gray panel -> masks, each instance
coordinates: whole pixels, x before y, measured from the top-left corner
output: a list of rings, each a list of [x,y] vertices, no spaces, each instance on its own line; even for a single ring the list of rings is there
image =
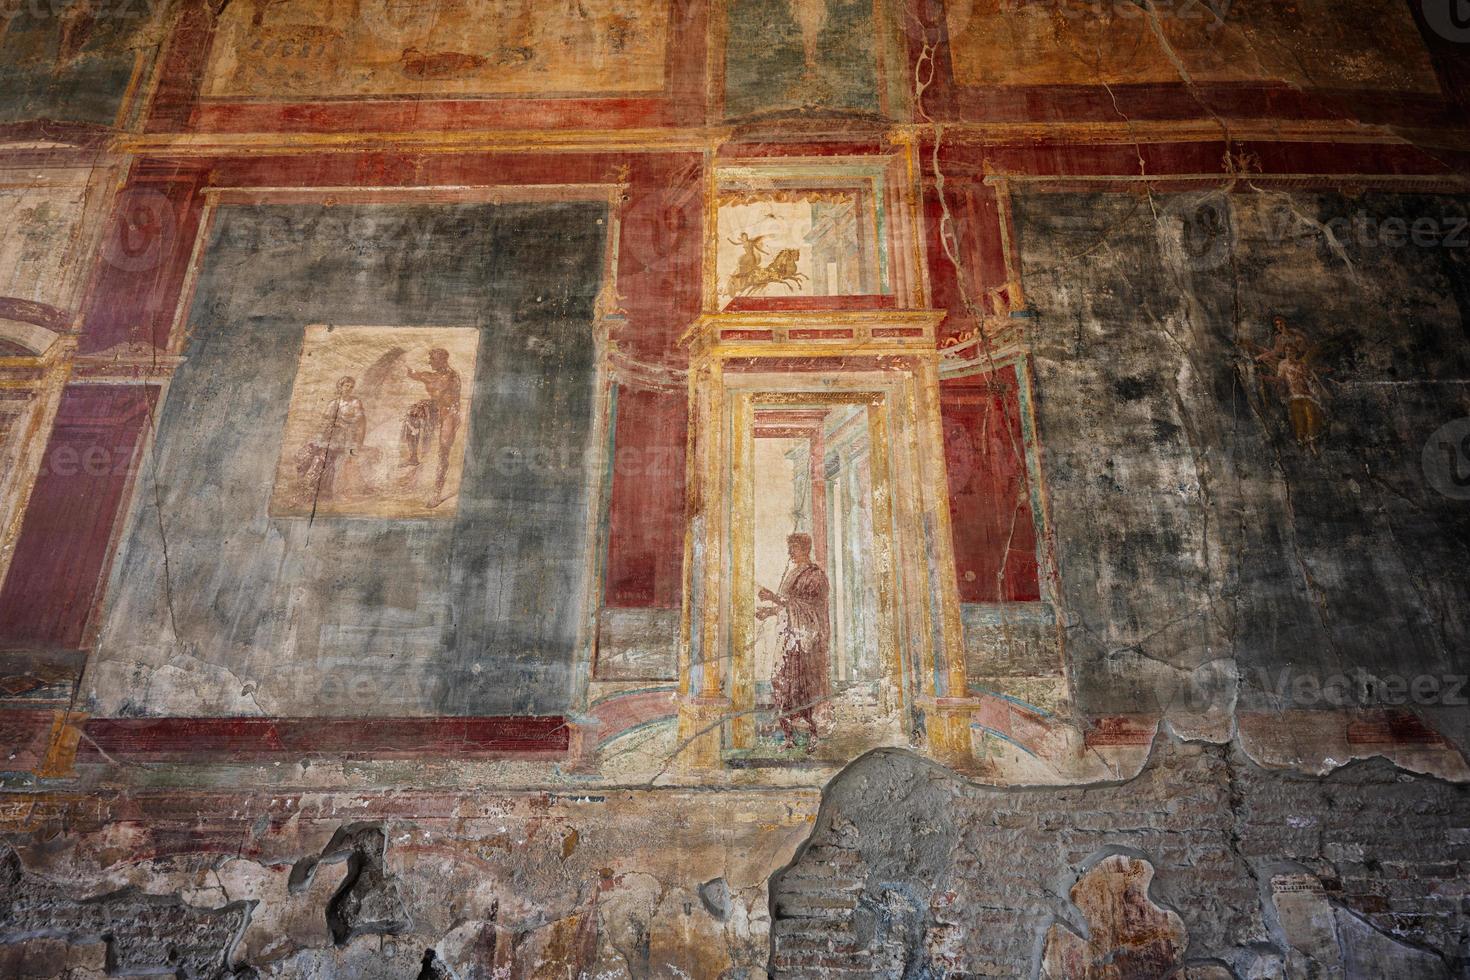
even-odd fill
[[[219,214],[193,306],[191,341],[158,423],[156,466],[145,468],[91,687],[97,711],[106,714],[251,713],[290,715],[556,713],[565,707],[582,612],[588,510],[595,498],[581,467],[592,445],[596,390],[592,314],[603,258],[605,207],[587,204],[226,208]],[[272,479],[305,325],[314,324],[475,326],[482,330],[458,512],[454,519],[270,518]],[[541,451],[567,466],[507,466],[514,454]],[[168,663],[177,683],[151,685],[147,670]]]

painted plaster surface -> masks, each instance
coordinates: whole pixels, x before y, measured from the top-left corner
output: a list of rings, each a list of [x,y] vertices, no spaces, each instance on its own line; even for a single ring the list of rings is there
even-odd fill
[[[102,714],[417,715],[551,713],[566,704],[585,611],[581,598],[588,509],[597,492],[582,467],[592,439],[596,398],[590,321],[601,261],[600,208],[589,204],[439,208],[384,206],[326,209],[272,206],[221,209],[205,259],[181,369],[161,419],[117,575],[118,590],[89,689]],[[374,439],[338,480],[342,494],[351,479],[368,479],[368,451],[387,456],[372,463],[388,496],[343,503],[321,497],[321,473],[302,491],[297,460],[313,424],[334,425],[314,402],[293,419],[293,394],[328,325],[371,330],[375,346],[363,357],[362,400],[392,389],[403,404],[370,416]],[[425,462],[413,469],[400,456],[407,417],[426,388],[407,374],[431,375],[428,352],[451,345],[467,409],[451,445],[457,480],[435,490],[438,443],[424,446]],[[559,257],[519,249],[516,241],[555,225],[565,230]],[[133,680],[154,668],[199,684],[138,689]],[[427,502],[457,488],[457,501]],[[400,481],[425,469],[412,489]]]
[[[140,64],[154,55],[165,30],[165,3],[153,0],[122,4],[8,3],[0,14],[0,84],[6,93],[0,104],[0,122],[15,123],[37,118],[87,124],[112,125],[123,108],[128,90],[138,75]]]
[[[0,977],[495,980],[1025,977],[1029,980],[1414,980],[1470,976],[1470,784],[1466,609],[1470,609],[1470,32],[1445,5],[1398,0],[1074,3],[949,0],[26,0],[0,12]]]
[[[546,93],[574,94],[660,90],[669,26],[669,5],[645,0],[591,0],[569,4],[540,4],[523,0],[426,4],[396,0],[367,0],[363,4],[259,1],[230,6],[220,24],[220,40],[207,72],[204,93],[213,98],[258,98],[272,96],[370,96],[456,93],[469,95]]]
[[[1254,0],[1153,10],[1123,6],[1008,4],[1000,0],[964,0],[946,6],[957,79],[966,86],[1172,82],[1183,71],[1197,81],[1268,80],[1346,89],[1367,87],[1431,91],[1436,87],[1428,60],[1424,57],[1410,12],[1401,4],[1368,1],[1348,9],[1314,0],[1288,6]]]
[[[1188,714],[1221,710],[1274,711],[1290,706],[1301,676],[1454,674],[1466,641],[1465,543],[1460,505],[1435,490],[1423,466],[1422,447],[1441,423],[1436,408],[1467,373],[1465,333],[1457,297],[1465,287],[1462,259],[1454,249],[1397,249],[1325,233],[1329,221],[1379,222],[1401,213],[1434,212],[1459,222],[1465,205],[1460,197],[1336,196],[1258,193],[1215,198],[1175,196],[1148,198],[1024,198],[1020,203],[1033,302],[1042,314],[1035,357],[1045,397],[1038,417],[1052,456],[1062,582],[1068,594],[1073,667],[1093,676],[1081,686],[1096,711],[1123,710],[1139,677],[1156,677],[1161,709]],[[1307,368],[1320,383],[1321,430],[1309,441],[1292,425],[1291,398],[1273,367],[1274,316],[1306,338]],[[1218,206],[1222,220],[1216,240],[1197,240],[1200,214]],[[1098,248],[1059,267],[1059,258],[1095,242]]]

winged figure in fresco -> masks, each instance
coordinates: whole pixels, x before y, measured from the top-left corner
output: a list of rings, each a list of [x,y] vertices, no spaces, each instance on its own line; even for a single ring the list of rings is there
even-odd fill
[[[1274,338],[1270,349],[1246,341],[1255,362],[1264,366],[1271,372],[1264,379],[1286,403],[1292,430],[1298,444],[1316,455],[1320,454],[1320,441],[1326,425],[1326,387],[1321,377],[1331,370],[1318,368],[1316,363],[1322,352],[1322,344],[1312,344],[1303,332],[1288,325],[1284,316],[1273,316]]]

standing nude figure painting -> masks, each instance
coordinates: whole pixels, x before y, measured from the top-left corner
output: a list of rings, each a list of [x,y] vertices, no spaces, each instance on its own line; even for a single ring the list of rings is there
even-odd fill
[[[436,494],[443,494],[449,463],[460,427],[461,380],[459,373],[450,366],[448,350],[436,348],[429,352],[430,371],[409,370],[408,377],[424,386],[429,397],[416,402],[405,415],[401,432],[402,466],[419,467],[421,456],[433,452],[437,458],[434,483]]]

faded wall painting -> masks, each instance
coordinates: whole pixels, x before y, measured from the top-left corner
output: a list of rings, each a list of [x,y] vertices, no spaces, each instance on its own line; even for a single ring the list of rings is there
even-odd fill
[[[7,2],[0,13],[0,124],[32,120],[53,120],[109,127],[118,122],[125,98],[151,66],[151,57],[161,42],[167,21],[166,0],[139,0],[135,2],[48,2]]]
[[[311,326],[306,330],[299,370],[294,384],[270,510],[275,517],[375,516],[384,517],[452,517],[456,512],[479,334],[474,328],[382,328]]]
[[[310,99],[424,94],[492,96],[623,94],[662,90],[671,8],[665,0],[581,0],[571,3],[544,3],[537,0],[455,0],[432,4],[408,0],[363,0],[359,3],[311,0],[249,0],[228,5],[220,22],[202,93],[208,99]]]
[[[1470,980],[1470,28],[1447,0],[0,0],[0,978],[178,977],[182,980],[946,980]]]
[[[882,110],[885,94],[881,78],[883,38],[875,0],[725,0],[725,111],[728,116],[801,109],[842,110],[877,114]]]
[[[96,711],[109,714],[436,715],[555,712],[568,702],[573,665],[590,644],[587,582],[594,564],[602,471],[595,438],[602,410],[592,318],[605,254],[606,206],[596,201],[521,204],[223,206],[215,217],[190,315],[192,334],[159,416],[155,449],[140,481],[88,690]],[[192,664],[186,688],[139,687],[132,681],[145,664],[172,674],[180,663]],[[555,228],[557,253],[518,244]],[[162,567],[166,547],[168,576],[143,571]]]
[[[718,267],[721,274],[721,296],[729,301],[745,297],[826,296],[874,295],[883,291],[875,258],[871,222],[864,221],[857,194],[815,191],[721,196]]]
[[[89,184],[90,169],[54,172],[49,180],[29,170],[0,170],[0,297],[10,297],[61,308],[70,307],[77,288],[76,276],[83,229],[82,222],[93,189]]]
[[[896,193],[893,161],[876,158],[865,160],[769,160],[719,169],[713,248],[715,255],[715,297],[720,308],[822,308],[831,304],[891,306],[913,279],[903,254],[914,245],[901,208],[891,205]]]
[[[755,589],[753,678],[758,721],[756,741],[733,758],[749,760],[840,756],[889,737],[899,724],[890,672],[892,647],[878,632],[891,613],[878,593],[881,574],[880,540],[888,531],[874,525],[871,419],[866,404],[813,404],[758,408],[753,419],[753,510],[750,528]]]
[[[1392,0],[1367,0],[1349,5],[1318,0],[1287,4],[1258,0],[1169,4],[1152,15],[1132,3],[1091,3],[1069,0],[1054,4],[985,0],[953,0],[945,6],[955,81],[965,87],[1179,82],[1183,71],[1190,81],[1282,81],[1293,85],[1329,89],[1382,89],[1436,93],[1439,84],[1408,5]]]
[[[1299,702],[1285,676],[1454,674],[1468,623],[1463,503],[1435,488],[1423,451],[1434,432],[1465,409],[1467,265],[1454,229],[1466,227],[1466,201],[1460,196],[1371,193],[1353,198],[1335,194],[1273,191],[1156,197],[1162,219],[1131,195],[1033,194],[1017,198],[1029,295],[1041,315],[1034,348],[1041,399],[1037,422],[1044,440],[1077,699],[1097,714],[1141,709],[1134,681],[1118,682],[1120,657],[1141,675],[1174,674],[1150,686],[1164,709],[1189,714],[1219,709],[1239,697],[1242,710],[1268,714]],[[1393,247],[1394,239],[1354,233],[1329,241],[1322,229],[1376,227],[1401,215],[1433,216],[1440,234],[1429,247]],[[1181,248],[1180,230],[1207,212],[1220,218],[1218,248]],[[1076,242],[1108,229],[1108,254],[1077,255]],[[1425,705],[1426,714],[1452,713],[1443,706]]]

